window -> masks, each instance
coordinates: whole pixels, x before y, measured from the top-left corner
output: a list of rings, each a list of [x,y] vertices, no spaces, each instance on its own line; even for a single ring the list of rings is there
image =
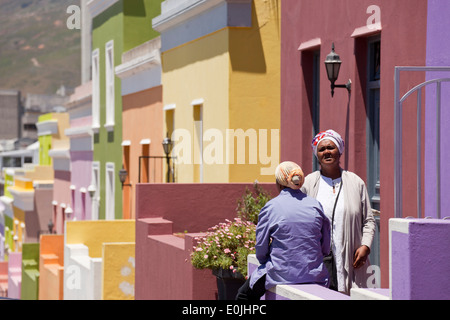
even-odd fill
[[[312,89],[313,89],[312,100],[312,126],[313,124],[312,133],[312,139],[320,132],[320,50],[318,50],[313,52],[313,76],[312,80],[313,84]],[[313,171],[319,170],[319,164],[317,158],[313,155]]]
[[[114,47],[113,40],[106,43],[105,52],[106,74],[105,72],[106,82],[106,121],[105,126],[108,130],[112,130],[114,125],[115,109],[115,86],[114,81],[115,83],[114,60],[114,50],[113,52]]]
[[[24,126],[24,130],[31,131],[37,131],[37,129],[36,124],[32,123],[30,123],[22,125]]]
[[[100,166],[98,161],[92,163],[92,180],[91,184],[95,189],[94,193],[92,197],[92,205],[91,220],[98,220],[99,216],[99,205],[100,197],[99,199],[100,191]]]
[[[97,49],[92,52],[92,127],[96,132],[100,126],[100,94],[99,59],[99,50]]]
[[[203,183],[203,107],[202,103],[192,102],[193,108],[194,128],[193,151],[194,163],[193,168],[194,172],[193,173],[193,183]]]
[[[320,59],[320,42],[315,40],[313,41],[309,41],[302,45],[303,49],[301,53],[301,62],[304,80],[305,93],[302,103],[309,106],[311,117],[311,140],[316,134],[320,132],[320,68],[321,64]],[[319,164],[317,159],[314,155],[312,158],[312,168],[314,172],[319,169]],[[312,43],[313,47],[309,47],[307,43]]]
[[[380,210],[380,147],[379,149],[380,134],[380,50],[381,44],[379,36],[368,39],[367,54],[368,59],[367,86],[367,163],[367,176],[368,192],[371,199],[371,204],[374,209]]]
[[[105,220],[114,220],[115,216],[115,164],[110,162],[106,163],[106,180],[105,193],[106,191],[105,200],[105,210],[106,208],[105,216]]]

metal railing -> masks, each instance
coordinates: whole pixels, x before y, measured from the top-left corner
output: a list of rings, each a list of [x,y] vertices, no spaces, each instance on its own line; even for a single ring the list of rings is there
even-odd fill
[[[394,193],[395,201],[395,218],[402,218],[402,208],[403,204],[402,193],[402,112],[403,103],[412,93],[417,92],[417,185],[417,208],[418,218],[422,218],[422,161],[421,157],[422,153],[421,127],[422,121],[422,93],[421,89],[431,84],[436,84],[436,171],[436,210],[437,218],[441,219],[441,199],[440,163],[441,159],[440,152],[441,138],[440,140],[441,124],[441,88],[443,82],[450,82],[450,78],[439,78],[426,81],[416,86],[410,90],[400,98],[400,71],[443,72],[450,72],[450,67],[395,67],[395,106],[394,110],[395,124],[394,154],[395,160],[395,175],[394,179],[395,187]]]
[[[165,182],[170,183],[170,182],[175,183],[175,165],[174,160],[176,160],[176,157],[164,156],[139,156],[139,177],[138,179],[139,183],[161,183]],[[164,172],[164,159],[166,163],[166,172]]]

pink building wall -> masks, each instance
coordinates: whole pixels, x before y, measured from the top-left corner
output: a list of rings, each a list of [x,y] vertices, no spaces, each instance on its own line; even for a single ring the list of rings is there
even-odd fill
[[[367,176],[366,137],[366,54],[358,54],[365,52],[367,47],[365,38],[375,34],[368,34],[357,37],[352,37],[353,32],[358,28],[365,27],[373,12],[367,13],[369,7],[375,5],[379,7],[382,30],[378,32],[381,38],[380,129],[380,180],[381,188],[380,251],[382,287],[387,287],[389,274],[388,266],[388,220],[394,216],[394,72],[395,66],[425,66],[427,1],[417,0],[379,1],[363,0],[359,1],[349,0],[337,2],[329,0],[309,1],[283,0],[281,7],[281,55],[281,161],[290,160],[301,163],[306,174],[312,170],[312,153],[310,145],[312,137],[311,88],[309,83],[311,76],[308,60],[311,50],[320,49],[320,130],[334,129],[342,135],[346,143],[346,150],[341,160],[343,167],[356,173],[366,180]],[[352,79],[352,90],[350,98],[345,89],[336,89],[334,98],[331,97],[330,83],[326,74],[324,63],[333,42],[340,57],[343,62],[337,84],[343,84]],[[415,136],[415,115],[410,112],[404,114],[404,137]],[[404,195],[415,196],[416,175],[404,175]],[[401,84],[401,90],[424,81],[424,75],[412,74]],[[416,172],[416,159],[410,159],[404,166],[405,172]],[[301,44],[307,43],[314,39],[317,46],[301,52],[298,50]],[[415,146],[415,139],[404,140],[405,151]],[[403,208],[413,216],[416,209],[413,204],[408,204]]]
[[[39,242],[39,237],[40,231],[48,231],[48,224],[51,217],[53,220],[52,213],[52,209],[53,189],[39,188],[35,188],[34,205],[34,210],[30,212],[25,212],[25,219],[26,237],[25,242]]]
[[[71,193],[72,208],[74,211],[74,217],[78,220],[91,220],[91,198],[87,190],[91,183],[92,163],[92,151],[71,151],[71,164],[72,168],[71,185],[77,187]]]
[[[0,264],[0,297],[7,297],[8,285],[8,261],[1,261]]]
[[[232,219],[236,217],[237,201],[244,195],[246,188],[252,189],[252,184],[138,184],[136,195],[136,245],[135,296],[137,300],[150,299],[216,299],[216,281],[210,270],[198,270],[193,268],[190,262],[190,254],[196,234],[207,231],[211,227],[227,219]],[[278,191],[275,184],[260,184],[265,189],[276,197]],[[184,236],[176,236],[177,232]]]
[[[53,222],[55,227],[54,228],[55,232],[59,234],[64,234],[64,222],[66,218],[65,213],[65,209],[71,205],[70,187],[71,171],[64,171],[58,170],[54,172],[54,177],[53,198],[58,204],[53,208],[54,218]],[[66,207],[61,206],[64,204]]]
[[[21,290],[22,268],[22,252],[13,252],[9,254],[8,267],[8,298],[15,299],[21,299]]]

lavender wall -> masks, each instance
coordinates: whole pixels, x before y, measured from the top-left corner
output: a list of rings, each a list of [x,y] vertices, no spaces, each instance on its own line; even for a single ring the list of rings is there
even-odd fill
[[[428,7],[427,46],[427,53],[426,62],[427,66],[450,66],[450,57],[448,53],[450,49],[450,34],[443,30],[450,30],[450,21],[447,16],[450,11],[450,1],[428,0]],[[425,181],[425,216],[436,217],[437,191],[436,182],[437,179],[436,170],[436,91],[435,86],[431,86],[426,90],[425,141],[425,173],[424,177]],[[450,197],[446,197],[442,190],[447,190],[450,186],[449,172],[445,170],[446,163],[442,159],[447,159],[450,154],[450,140],[447,133],[450,128],[450,83],[446,83],[442,85],[441,126],[441,149],[441,217],[450,216],[450,211],[442,209],[450,207]],[[444,77],[450,78],[450,72],[431,72],[427,74],[427,80]]]
[[[394,219],[390,220],[391,242],[391,295],[393,300],[446,300],[450,299],[450,278],[447,274],[450,269],[450,252],[448,248],[450,245],[450,221],[439,219]]]
[[[71,184],[77,188],[71,194],[74,213],[77,220],[91,220],[91,198],[89,193],[79,191],[83,188],[87,189],[91,182],[92,163],[93,151],[71,151],[71,163],[72,169]]]

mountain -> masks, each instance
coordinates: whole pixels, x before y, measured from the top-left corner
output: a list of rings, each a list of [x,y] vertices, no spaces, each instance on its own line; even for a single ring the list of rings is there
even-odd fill
[[[67,88],[73,88],[79,85],[81,81],[81,46],[80,42],[81,36],[80,30],[67,28],[66,22],[71,15],[66,9],[71,5],[80,6],[80,0],[0,0],[0,89],[14,89],[21,90],[23,95],[27,93],[54,94],[62,84]]]

